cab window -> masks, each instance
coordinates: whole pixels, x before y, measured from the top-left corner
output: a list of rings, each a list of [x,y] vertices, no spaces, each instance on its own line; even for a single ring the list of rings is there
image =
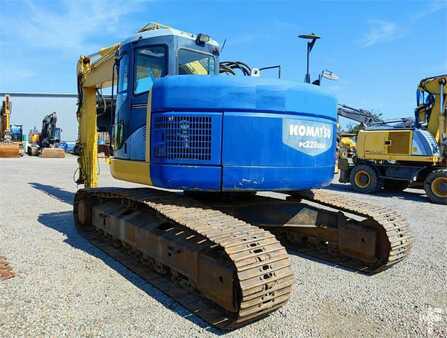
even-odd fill
[[[179,49],[178,54],[178,75],[186,75],[190,74],[199,75],[207,75],[215,73],[215,61],[213,56],[195,51],[186,49]]]
[[[127,91],[128,83],[128,58],[127,54],[125,54],[120,58],[119,62],[119,66],[118,87],[118,93],[121,93]]]
[[[151,46],[149,47],[140,48],[135,50],[136,55],[135,58],[135,65],[134,88],[134,94],[140,94],[148,91],[152,87],[154,80],[166,75],[167,73],[167,57],[166,48],[162,46]]]

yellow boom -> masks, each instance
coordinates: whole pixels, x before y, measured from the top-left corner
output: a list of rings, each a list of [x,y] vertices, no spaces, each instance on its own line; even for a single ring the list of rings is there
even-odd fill
[[[80,170],[78,183],[88,188],[97,187],[98,177],[97,150],[97,140],[98,136],[97,129],[96,92],[97,88],[102,88],[111,87],[113,76],[114,55],[119,47],[119,43],[114,45],[100,50],[97,54],[90,56],[81,56],[78,62],[77,67],[79,99],[78,117],[79,127],[79,134],[78,138],[80,147],[80,153],[78,161]]]
[[[418,108],[419,120],[428,122],[427,129],[435,138],[437,142],[441,147],[442,153],[445,157],[447,134],[447,128],[446,105],[445,95],[447,94],[447,75],[441,75],[425,79],[420,82],[418,89],[428,93],[434,96],[434,103],[430,110],[425,109],[425,107]]]
[[[3,100],[0,115],[0,141],[5,139],[5,138],[9,131],[10,127],[10,120],[11,106],[10,99],[8,95],[5,95],[5,96]]]

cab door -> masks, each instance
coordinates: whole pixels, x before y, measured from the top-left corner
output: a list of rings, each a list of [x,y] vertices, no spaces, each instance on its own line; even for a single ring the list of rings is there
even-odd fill
[[[132,58],[133,64],[131,77],[132,79],[132,92],[130,96],[130,112],[126,129],[126,146],[130,160],[144,161],[146,152],[146,129],[148,96],[152,88],[154,82],[161,77],[166,76],[168,72],[168,50],[166,45],[143,42],[134,43],[132,51]]]
[[[122,159],[128,159],[129,157],[126,141],[126,128],[128,124],[129,114],[129,79],[129,70],[130,50],[127,46],[121,49],[117,62],[117,72],[118,76],[117,85],[117,92],[115,113],[113,131],[113,139],[114,157]]]

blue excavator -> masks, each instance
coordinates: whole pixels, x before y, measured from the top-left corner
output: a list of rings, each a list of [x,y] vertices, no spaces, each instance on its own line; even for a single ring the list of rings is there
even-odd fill
[[[95,245],[125,265],[204,320],[221,329],[234,329],[265,316],[287,303],[294,281],[286,249],[366,273],[375,273],[388,268],[406,258],[411,246],[411,237],[406,221],[393,210],[370,205],[336,194],[314,189],[328,185],[332,181],[335,161],[337,106],[336,99],[316,86],[277,79],[267,79],[257,76],[259,72],[240,62],[220,62],[220,45],[206,34],[192,34],[152,22],[128,39],[78,60],[79,177],[76,182],[85,186],[76,193],[74,204],[74,219],[78,231]],[[115,179],[142,184],[141,188],[98,187],[97,132],[109,132],[111,136],[110,170]],[[103,95],[103,90],[110,87],[112,96]],[[239,70],[246,76],[233,76]]]

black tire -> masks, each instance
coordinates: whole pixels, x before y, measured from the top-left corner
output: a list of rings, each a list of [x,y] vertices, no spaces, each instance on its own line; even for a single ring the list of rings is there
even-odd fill
[[[424,182],[424,189],[428,196],[430,200],[434,203],[447,205],[447,169],[438,169],[440,170],[435,170],[428,175]]]
[[[385,191],[394,192],[400,192],[408,188],[409,187],[409,183],[406,181],[401,180],[385,179],[383,185],[383,187]]]
[[[378,191],[382,187],[382,183],[380,179],[376,170],[372,167],[368,165],[357,165],[351,170],[350,177],[350,182],[353,189],[355,191],[363,193],[373,193]]]

